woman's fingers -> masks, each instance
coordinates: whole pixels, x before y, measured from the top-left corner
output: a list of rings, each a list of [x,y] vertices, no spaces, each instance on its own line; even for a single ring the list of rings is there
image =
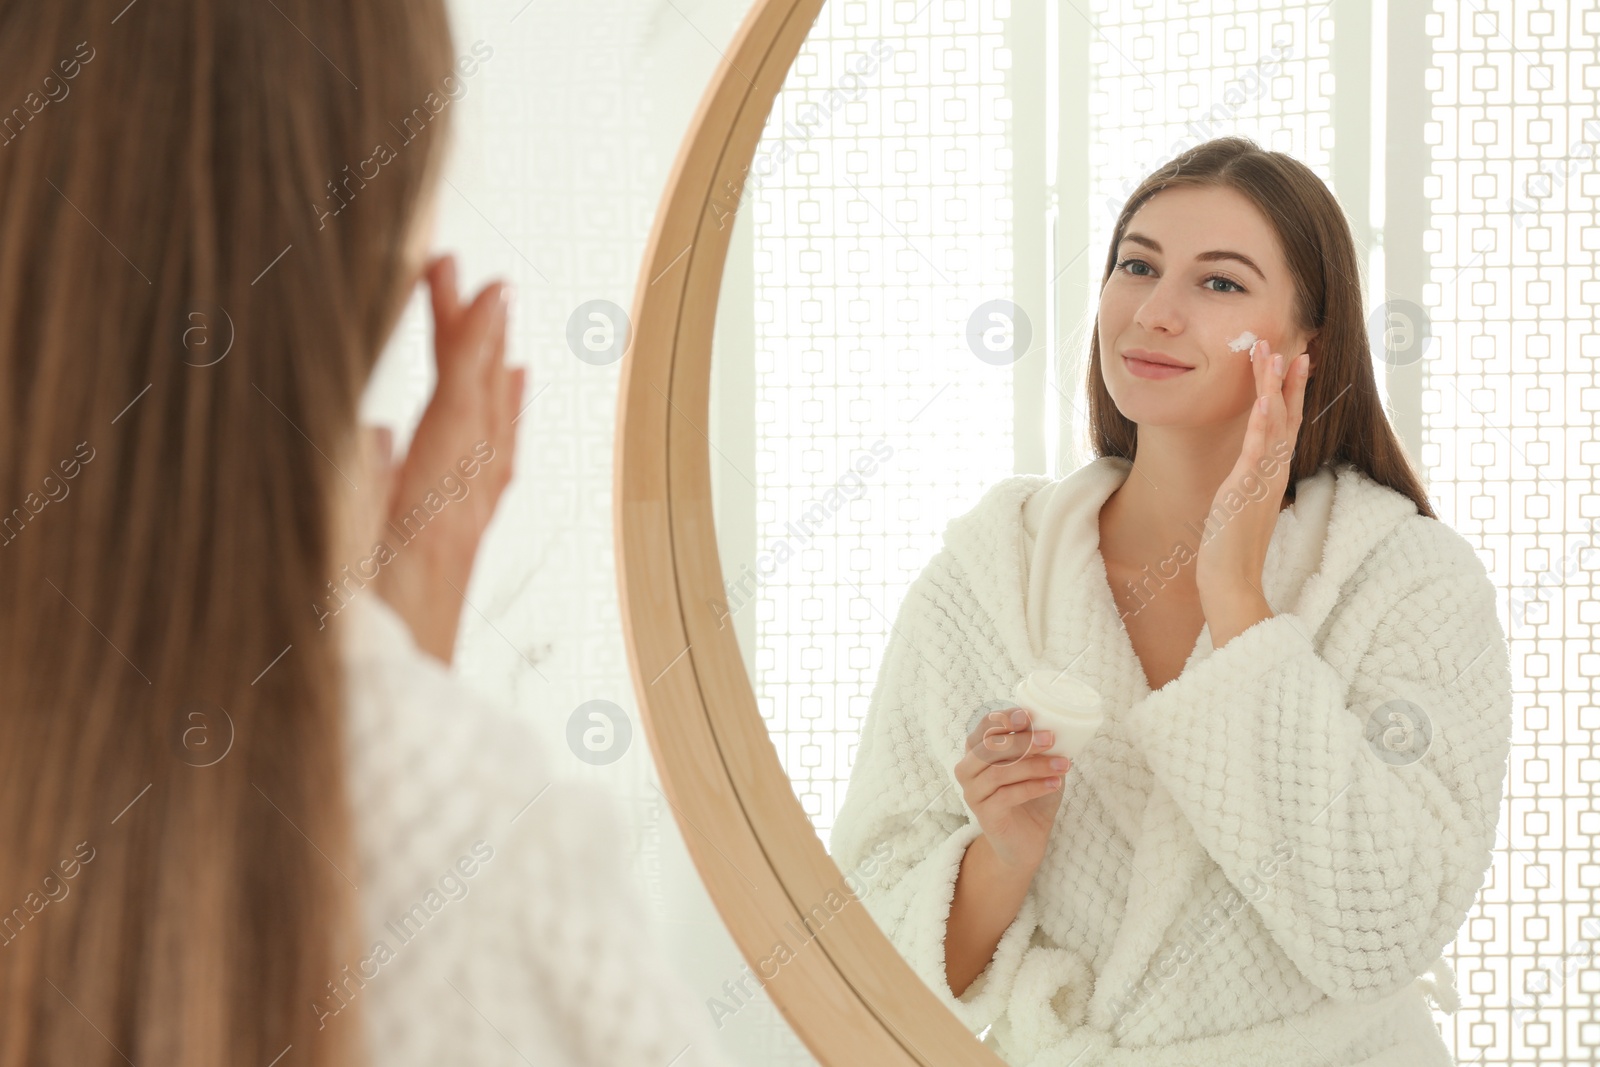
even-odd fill
[[[425,271],[429,287],[436,335],[442,332],[446,333],[452,329],[459,310],[455,261],[453,256],[444,255],[430,261]]]
[[[1010,732],[1027,733],[1032,719],[1025,710],[1020,708],[1009,708],[988,712],[969,732],[965,746],[969,749],[981,744],[987,736]]]
[[[1252,361],[1256,379],[1258,398],[1275,394],[1281,397],[1292,422],[1300,410],[1299,402],[1303,399],[1306,378],[1305,369],[1309,367],[1310,358],[1308,353],[1291,356],[1273,352],[1265,339],[1252,348]]]
[[[492,379],[493,359],[496,346],[503,347],[506,321],[506,306],[502,295],[503,283],[493,283],[480,292],[469,305],[460,311],[450,335],[436,336],[436,357],[439,374],[437,389],[445,395],[472,395],[485,398]]]
[[[1027,713],[1018,708],[1011,711],[999,711],[990,713],[968,734],[966,750],[985,763],[1000,764],[1015,762],[1029,753],[1048,746],[1053,740],[1048,732],[1032,731]]]
[[[1061,757],[1037,754],[1011,764],[987,766],[975,777],[973,785],[973,798],[969,799],[969,803],[983,803],[1012,786],[1034,782],[1051,777],[1060,778],[1070,766],[1070,762]],[[1013,790],[1012,795],[1018,795],[1019,799],[1028,799],[1027,790]],[[1064,761],[1067,766],[1056,766],[1056,761]]]
[[[1060,786],[1062,779],[1059,774],[1042,778],[1036,778],[1000,787],[992,796],[995,801],[1003,804],[1008,808],[1020,805],[1043,795],[1056,791]]]
[[[1252,363],[1256,385],[1256,394],[1259,402],[1260,398],[1269,396],[1274,387],[1273,361],[1274,357],[1270,343],[1265,339],[1260,339],[1252,349]],[[1281,382],[1277,387],[1281,389]]]
[[[1303,419],[1304,402],[1308,384],[1308,373],[1310,361],[1309,353],[1303,353],[1294,360],[1290,374],[1291,384],[1288,391],[1292,402],[1289,406],[1291,427],[1297,430]]]
[[[505,306],[500,294],[504,287],[500,282],[484,287],[465,308],[455,305],[454,265],[449,256],[431,262],[426,275],[434,298],[435,328],[435,362],[438,372],[434,392],[420,420],[407,456],[408,498],[422,494],[438,477],[470,453],[479,441],[498,442],[501,397],[488,389],[486,373],[494,346],[503,345]]]
[[[494,282],[482,289],[459,316],[461,335],[458,339],[458,347],[471,354],[480,370],[491,357],[497,340],[503,341],[503,332],[506,319],[506,306],[504,295],[508,288],[501,282]]]
[[[1017,727],[1003,712],[989,715],[969,734],[967,752],[956,765],[956,776],[962,783],[970,805],[984,802],[1008,784],[1052,774],[1060,775],[1069,766],[1052,766],[1052,761],[1063,758],[1046,755],[1041,751],[1054,741],[1050,731],[1033,731],[1028,726]]]
[[[486,389],[493,385],[492,368],[497,359],[503,359],[505,314],[510,291],[504,282],[491,283],[478,292],[465,307],[459,301],[454,257],[446,255],[431,261],[425,273],[430,290],[434,326],[435,358],[439,386],[449,393],[464,387]]]
[[[498,320],[490,339],[489,359],[485,368],[485,384],[491,387],[498,383],[496,376],[505,366],[504,360],[509,322],[509,310],[513,294],[509,284],[500,283],[497,298],[500,304]]]

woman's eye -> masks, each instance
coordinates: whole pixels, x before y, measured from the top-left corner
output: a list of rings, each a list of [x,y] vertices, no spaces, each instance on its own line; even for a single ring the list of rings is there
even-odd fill
[[[1231,279],[1221,275],[1211,275],[1202,281],[1203,286],[1212,282],[1221,282],[1232,289],[1213,289],[1212,292],[1245,292],[1244,287]],[[1148,268],[1149,264],[1142,260],[1130,257],[1117,262],[1117,269],[1136,277],[1145,277],[1149,275],[1133,271],[1129,268],[1136,266]]]

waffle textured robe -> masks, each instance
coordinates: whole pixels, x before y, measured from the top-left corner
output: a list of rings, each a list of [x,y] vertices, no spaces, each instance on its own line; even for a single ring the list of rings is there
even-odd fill
[[[1292,1062],[1341,1067],[1438,1067],[1452,1062],[1432,1015],[1460,1006],[1445,951],[1466,918],[1490,864],[1510,746],[1512,700],[1509,655],[1487,571],[1465,538],[1349,463],[1329,466],[1296,484],[1296,505],[1279,515],[1265,564],[1263,592],[1275,612],[1214,650],[1205,628],[1179,676],[1152,693],[1121,620],[1099,551],[1098,510],[1131,471],[1128,460],[1102,456],[1060,480],[1025,474],[1002,480],[945,529],[943,546],[908,590],[889,640],[830,849],[846,871],[886,841],[893,856],[863,905],[948,1008],[1015,1067],[1273,1067]],[[1023,673],[1066,666],[1101,693],[1108,716],[1066,775],[1047,854],[986,969],[958,999],[945,981],[944,936],[960,860],[981,829],[953,774],[969,732],[984,712],[1003,706]]]
[[[416,645],[403,620],[369,590],[344,607],[349,767],[359,870],[346,873],[358,886],[365,912],[366,957],[352,961],[314,1008],[329,1027],[351,1006],[364,1012],[372,1064],[394,1067],[452,1064],[557,1067],[724,1067],[707,1009],[679,980],[655,944],[649,913],[628,867],[626,830],[610,794],[594,785],[553,776],[555,760],[524,721],[480,695]]]

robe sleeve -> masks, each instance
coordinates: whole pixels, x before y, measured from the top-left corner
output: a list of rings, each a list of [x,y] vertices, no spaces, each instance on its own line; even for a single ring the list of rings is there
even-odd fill
[[[942,1002],[975,1034],[991,1024],[1009,1007],[1010,993],[1038,920],[1031,891],[1001,938],[991,962],[958,999],[951,991],[945,973],[945,934],[960,865],[968,846],[983,833],[953,772],[963,753],[969,707],[974,715],[982,701],[969,666],[975,657],[992,653],[971,648],[973,638],[955,620],[968,616],[951,597],[952,584],[964,588],[945,552],[939,554],[910,586],[887,641],[846,793],[830,837],[830,852],[842,872],[873,864],[869,852],[883,858],[873,877],[862,879],[858,897],[891,942]]]
[[[1332,998],[1363,1002],[1391,994],[1423,973],[1458,934],[1491,863],[1510,742],[1512,698],[1509,653],[1497,613],[1495,589],[1469,543],[1451,530],[1447,548],[1420,561],[1408,558],[1346,594],[1371,625],[1336,626],[1328,639],[1349,644],[1349,653],[1324,647],[1335,662],[1355,665],[1349,678],[1319,653],[1305,620],[1287,611],[1254,624],[1130,709],[1130,719],[1153,774],[1169,791],[1202,845],[1236,888],[1270,886],[1254,906],[1269,932],[1306,978]]]

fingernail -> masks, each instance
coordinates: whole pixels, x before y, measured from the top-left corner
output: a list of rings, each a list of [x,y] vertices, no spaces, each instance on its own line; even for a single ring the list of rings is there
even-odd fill
[[[1276,375],[1282,375],[1283,371],[1283,357],[1281,353],[1274,356],[1273,367],[1273,373]]]
[[[1026,725],[1029,720],[1025,711],[1019,709],[1012,712],[1010,717],[1012,725]]]
[[[1053,743],[1054,739],[1053,731],[1039,731],[1034,734],[1036,744],[1042,748],[1047,748]]]
[[[1049,763],[1050,770],[1065,771],[1068,767],[1067,760],[1063,758],[1052,758]]]
[[[507,310],[512,302],[514,297],[514,292],[513,287],[509,284],[504,284],[501,289],[499,298],[502,310]]]

